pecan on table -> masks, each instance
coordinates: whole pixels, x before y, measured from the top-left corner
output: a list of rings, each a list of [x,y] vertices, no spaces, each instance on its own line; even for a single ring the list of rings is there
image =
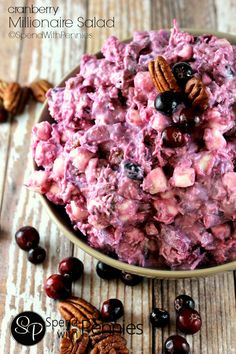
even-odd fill
[[[120,324],[116,323],[101,323],[99,324],[93,328],[91,330],[89,333],[92,345],[95,345],[101,341],[109,336],[116,334],[121,334],[122,330]]]
[[[126,341],[122,336],[114,334],[105,338],[95,345],[95,346],[90,353],[91,354],[129,354],[129,351],[126,346]]]
[[[58,307],[59,311],[64,319],[69,322],[73,325],[83,329],[84,330],[90,330],[97,322],[100,316],[100,313],[97,308],[83,299],[78,297],[71,297],[66,300],[62,301],[59,302]]]
[[[46,80],[41,79],[33,82],[29,86],[36,101],[43,103],[46,99],[46,96],[45,96],[48,90],[54,86],[49,82]]]
[[[89,344],[89,338],[88,334],[85,333],[80,336],[76,338],[71,331],[70,332],[66,332],[65,336],[61,339],[60,348],[60,354],[83,354],[87,353],[88,348]]]

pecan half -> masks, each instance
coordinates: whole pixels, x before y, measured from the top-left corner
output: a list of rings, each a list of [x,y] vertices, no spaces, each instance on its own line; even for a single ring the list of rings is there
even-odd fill
[[[161,56],[157,56],[157,58],[153,61],[149,62],[148,67],[151,76],[154,84],[158,91],[161,92],[169,91],[180,92],[180,87],[179,87],[170,67],[165,58]]]
[[[17,83],[16,82],[12,82],[6,87],[3,93],[3,104],[5,109],[9,112],[13,114],[21,113],[22,111],[22,106],[21,102],[22,94],[22,90],[21,86]],[[20,111],[19,109],[20,107]]]
[[[6,81],[0,80],[0,99],[3,99],[3,95],[5,90],[8,85],[8,83]]]
[[[204,110],[208,107],[208,103],[209,99],[207,91],[205,86],[200,79],[194,77],[188,81],[185,87],[185,92],[187,95],[188,99],[192,102],[192,106],[194,107],[198,107]]]
[[[77,338],[70,332],[66,332],[65,336],[62,339],[60,345],[60,354],[85,354],[87,351],[89,343],[89,338],[88,334],[85,333],[80,336]]]
[[[71,297],[67,299],[67,300],[59,302],[58,307],[59,311],[64,319],[69,322],[73,325],[83,329],[84,330],[89,330],[96,324],[99,317],[100,317],[100,313],[97,309],[97,308],[83,299],[81,298],[75,297]]]
[[[104,339],[95,345],[95,346],[90,353],[91,354],[129,354],[129,351],[126,346],[126,340],[122,337],[119,335],[113,335]]]
[[[41,79],[33,82],[29,86],[36,101],[43,103],[46,99],[46,96],[45,96],[48,90],[54,86],[49,82],[46,80]]]
[[[95,345],[105,338],[106,338],[109,336],[116,334],[121,334],[122,330],[121,325],[117,323],[100,323],[93,327],[89,333],[92,345]]]

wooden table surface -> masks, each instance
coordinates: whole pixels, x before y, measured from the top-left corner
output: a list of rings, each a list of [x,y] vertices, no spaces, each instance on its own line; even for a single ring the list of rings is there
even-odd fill
[[[51,353],[58,354],[59,342],[56,329],[48,328],[43,341],[32,347],[21,346],[10,335],[10,324],[13,317],[25,310],[34,310],[45,318],[60,319],[55,302],[46,297],[42,289],[44,279],[57,271],[58,262],[64,257],[71,255],[77,256],[84,262],[85,270],[83,278],[76,283],[73,290],[74,294],[82,297],[99,307],[104,300],[111,297],[117,297],[125,303],[125,323],[143,324],[143,335],[126,335],[130,352],[135,354],[162,353],[163,341],[171,334],[176,333],[173,306],[173,301],[176,295],[185,292],[196,300],[196,306],[201,312],[203,323],[202,329],[197,335],[187,337],[193,354],[236,354],[235,281],[233,271],[204,279],[166,280],[147,280],[134,288],[126,287],[119,281],[105,281],[98,278],[95,272],[96,260],[71,244],[50,220],[35,194],[26,190],[24,184],[31,170],[30,136],[32,127],[37,120],[41,108],[41,104],[31,103],[23,114],[17,117],[12,117],[9,122],[0,125],[0,190],[1,200],[0,267],[1,271],[0,292],[0,354]],[[134,30],[145,30],[171,27],[173,18],[177,19],[181,27],[204,28],[208,31],[215,30],[236,33],[236,23],[235,18],[236,0],[118,0],[69,0],[33,1],[36,6],[59,6],[60,16],[75,19],[79,16],[103,18],[115,17],[115,28],[91,29],[86,30],[92,37],[85,37],[85,30],[75,27],[67,29],[67,33],[77,33],[77,38],[64,38],[44,39],[40,38],[30,39],[26,37],[34,32],[39,35],[41,29],[34,30],[30,28],[14,30],[26,38],[8,38],[8,13],[6,8],[14,3],[9,0],[0,3],[1,59],[0,78],[25,84],[36,78],[46,78],[56,85],[64,75],[79,63],[81,55],[85,52],[93,53],[99,50],[104,40],[110,35],[115,35],[122,39],[129,38]],[[33,225],[40,231],[41,243],[47,250],[47,259],[43,265],[35,266],[28,262],[25,253],[18,248],[14,240],[14,232],[23,225]],[[169,309],[172,320],[170,326],[162,330],[153,331],[149,323],[148,314],[154,305]],[[31,5],[33,2],[18,0],[17,6]],[[36,18],[41,18],[46,15],[30,15]]]

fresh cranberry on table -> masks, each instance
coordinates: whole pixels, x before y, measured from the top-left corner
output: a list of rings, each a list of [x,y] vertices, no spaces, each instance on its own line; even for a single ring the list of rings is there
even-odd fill
[[[97,275],[101,278],[107,280],[109,280],[117,278],[120,276],[120,270],[119,270],[104,263],[100,261],[97,264],[96,269]]]
[[[194,73],[192,68],[188,63],[184,62],[178,62],[172,67],[172,71],[177,81],[180,86],[184,86],[189,79],[192,78],[192,77]]]
[[[195,308],[195,304],[194,300],[190,296],[183,294],[178,296],[177,296],[174,302],[174,306],[177,313],[178,312],[184,308],[189,308],[193,309]]]
[[[126,285],[130,286],[134,286],[142,282],[143,281],[143,277],[133,274],[125,272],[121,272],[121,274],[120,278],[122,282]]]
[[[164,146],[174,148],[185,146],[186,142],[184,135],[180,129],[178,127],[174,126],[170,126],[166,128],[165,128],[162,133],[162,141]]]
[[[47,296],[56,300],[64,299],[68,298],[71,294],[71,283],[68,279],[68,278],[62,275],[58,274],[52,274],[46,281],[44,287]]]
[[[164,327],[169,324],[170,318],[169,314],[166,310],[159,308],[154,308],[152,312],[150,314],[150,321],[154,328],[155,327]]]
[[[182,308],[182,309],[178,314],[176,321],[176,325],[179,330],[186,334],[194,334],[200,330],[202,325],[202,322],[200,314],[195,310],[191,308]]]
[[[177,108],[181,101],[181,97],[179,94],[172,91],[166,91],[157,95],[157,96],[154,103],[156,110],[166,115],[171,115]]]
[[[7,121],[8,117],[8,113],[3,107],[1,108],[0,109],[0,123],[3,123]]]
[[[102,320],[105,321],[115,321],[117,320],[124,315],[124,307],[122,303],[119,299],[112,298],[105,301],[102,306],[101,312]]]
[[[46,253],[45,249],[39,246],[38,246],[34,248],[33,248],[28,251],[28,259],[31,263],[35,264],[39,264],[43,262],[44,261],[46,257]]]
[[[165,350],[165,354],[189,354],[190,352],[190,347],[188,343],[184,337],[177,335],[172,335],[166,340],[164,346]]]
[[[20,248],[26,251],[30,251],[29,250],[38,246],[40,237],[38,232],[34,227],[30,226],[26,226],[22,227],[16,232],[15,237],[17,243]]]
[[[79,279],[82,275],[84,270],[84,266],[82,262],[78,258],[74,257],[67,257],[60,262],[59,265],[58,270],[59,268],[59,273],[62,275],[70,277],[71,280],[74,281]]]

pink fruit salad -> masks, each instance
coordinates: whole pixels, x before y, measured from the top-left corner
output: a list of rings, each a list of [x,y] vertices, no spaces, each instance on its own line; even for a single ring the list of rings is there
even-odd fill
[[[79,73],[65,82],[65,87],[50,89],[47,94],[49,115],[54,122],[42,121],[33,127],[32,149],[35,162],[38,167],[29,178],[28,185],[30,189],[45,195],[53,203],[63,206],[74,228],[85,235],[90,246],[107,254],[114,254],[119,260],[144,267],[152,267],[170,269],[192,269],[225,263],[236,259],[236,68],[236,47],[226,40],[210,35],[196,36],[180,31],[176,23],[171,31],[134,32],[132,41],[124,43],[112,36],[105,43],[101,50],[103,57],[99,59],[92,55],[84,55],[81,60]],[[190,105],[184,94],[174,92],[166,95],[156,89],[148,69],[148,63],[158,56],[162,56],[172,69],[178,84],[184,93],[184,85],[193,76],[201,80],[208,95],[208,107],[201,111]]]

